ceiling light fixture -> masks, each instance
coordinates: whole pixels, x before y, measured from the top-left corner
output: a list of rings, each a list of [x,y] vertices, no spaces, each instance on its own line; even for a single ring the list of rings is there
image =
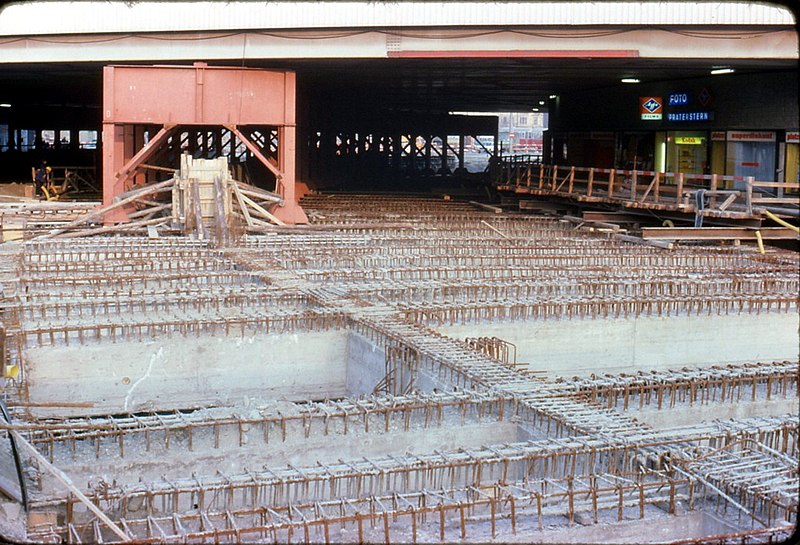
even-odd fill
[[[735,72],[735,69],[734,69],[730,67],[722,67],[718,68],[715,68],[710,71],[710,74],[714,75],[727,74]]]
[[[541,106],[545,105],[545,101],[544,100],[540,100],[539,103],[540,107]]]
[[[552,99],[556,99],[557,97],[557,95],[556,94],[553,94],[549,95],[549,98]]]
[[[10,108],[11,106],[11,104],[7,103],[0,103],[0,107],[5,108]]]
[[[539,108],[532,108],[532,111],[535,112],[539,112]]]
[[[622,78],[621,81],[623,83],[631,83],[635,84],[636,83],[640,83],[640,81],[638,78],[626,77],[627,78]]]

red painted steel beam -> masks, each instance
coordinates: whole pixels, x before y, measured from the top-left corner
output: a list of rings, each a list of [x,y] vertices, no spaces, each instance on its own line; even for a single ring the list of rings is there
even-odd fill
[[[104,67],[103,116],[103,181],[104,205],[112,203],[115,197],[125,191],[125,181],[136,175],[136,170],[166,137],[164,130],[177,131],[180,126],[225,126],[266,125],[279,127],[278,168],[267,162],[265,166],[279,173],[279,192],[284,199],[284,205],[274,214],[287,223],[307,223],[307,217],[297,203],[295,195],[296,82],[294,72],[231,67],[210,67],[202,62],[189,66],[108,66]],[[161,125],[165,127],[148,146],[136,149],[135,128],[143,125]],[[113,217],[105,217],[106,222],[124,221],[128,215],[121,210]]]

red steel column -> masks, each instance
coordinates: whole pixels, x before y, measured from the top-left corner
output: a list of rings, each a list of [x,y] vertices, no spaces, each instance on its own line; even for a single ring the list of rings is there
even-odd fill
[[[308,217],[298,203],[296,195],[296,126],[288,126],[279,127],[279,167],[283,175],[281,182],[282,191],[280,193],[284,200],[283,205],[274,207],[271,211],[274,215],[287,224],[293,224],[308,223]]]
[[[293,224],[308,223],[308,217],[297,202],[296,189],[297,176],[296,171],[296,102],[297,98],[296,85],[296,74],[288,71],[285,75],[284,114],[284,125],[278,128],[278,164],[283,176],[281,180],[282,191],[280,193],[284,200],[283,205],[274,207],[271,211],[274,215],[287,224]]]
[[[103,178],[103,207],[113,204],[114,197],[124,192],[123,184],[117,179],[116,174],[123,166],[125,149],[124,126],[104,122],[102,136],[103,162],[102,166]],[[127,215],[123,209],[116,209],[105,215],[103,220],[107,223],[113,223],[127,220]]]

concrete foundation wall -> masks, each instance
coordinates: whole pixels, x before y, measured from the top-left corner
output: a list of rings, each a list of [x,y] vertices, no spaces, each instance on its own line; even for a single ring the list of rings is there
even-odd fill
[[[94,441],[79,442],[75,450],[66,445],[56,450],[54,457],[57,466],[70,474],[89,476],[89,480],[134,484],[142,478],[157,479],[162,475],[172,479],[184,478],[198,467],[213,467],[229,475],[265,467],[314,467],[317,462],[332,463],[338,460],[361,460],[365,457],[381,458],[390,455],[401,457],[410,454],[423,454],[438,450],[444,452],[465,448],[477,449],[484,445],[499,445],[519,441],[518,426],[507,420],[501,421],[488,417],[479,421],[469,419],[462,423],[460,414],[446,413],[441,421],[435,418],[426,423],[417,418],[411,420],[409,429],[405,430],[399,422],[393,421],[388,432],[384,428],[384,417],[379,414],[371,416],[369,430],[365,430],[362,417],[356,416],[350,420],[346,434],[341,419],[332,419],[327,426],[328,434],[316,429],[306,437],[302,420],[288,421],[285,440],[281,429],[273,427],[267,437],[261,425],[245,426],[242,441],[236,426],[221,426],[216,432],[209,427],[193,431],[191,449],[186,431],[171,432],[168,449],[161,433],[153,433],[147,450],[143,434],[127,438],[125,444],[125,472],[119,472],[120,459],[117,446],[112,439],[102,444],[97,458]],[[276,404],[282,414],[291,414],[299,409],[289,403]],[[56,480],[46,483],[49,492],[57,493],[59,484]],[[251,417],[256,417],[258,412],[251,408]],[[514,474],[515,479],[523,476]]]
[[[377,345],[367,338],[357,333],[351,333],[348,338],[347,349],[348,354],[347,377],[347,391],[350,396],[368,395],[372,393],[376,385],[384,379],[386,372],[386,356],[385,347]],[[412,372],[407,366],[402,366],[402,377],[394,377],[395,381],[402,378],[404,384],[399,387],[395,384],[395,388],[389,393],[398,394],[403,393],[413,373],[413,389],[424,393],[441,392],[448,392],[454,389],[453,385],[431,374],[421,367]]]
[[[739,419],[755,417],[780,416],[786,414],[792,414],[797,415],[800,411],[797,397],[792,397],[785,399],[780,399],[748,401],[700,404],[696,404],[692,406],[682,404],[663,410],[645,408],[639,411],[638,406],[632,409],[628,414],[651,427],[658,429],[671,428],[677,426],[690,425],[705,421],[716,420]]]
[[[455,338],[495,336],[517,345],[517,361],[529,363],[531,369],[546,371],[549,377],[625,372],[634,369],[656,369],[754,361],[794,360],[798,357],[798,315],[794,313],[766,313],[759,315],[748,315],[645,317],[596,320],[554,320],[439,326],[438,331]]]
[[[377,345],[367,338],[360,334],[351,332],[348,337],[347,346],[346,388],[349,396],[367,395],[372,393],[375,387],[384,377],[386,372],[385,365],[385,347]]]
[[[42,407],[33,409],[39,415],[109,414],[150,410],[164,410],[232,403],[241,404],[245,398],[300,400],[342,397],[346,395],[346,331],[324,331],[237,338],[211,337],[192,338],[174,337],[154,342],[122,342],[83,346],[33,348],[25,352],[25,363],[31,403],[56,405],[64,402],[68,407]],[[83,403],[85,407],[68,406]]]

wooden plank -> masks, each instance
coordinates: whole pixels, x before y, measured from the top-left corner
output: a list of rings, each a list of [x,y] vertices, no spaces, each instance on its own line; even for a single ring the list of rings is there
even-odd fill
[[[690,227],[643,227],[642,232],[642,238],[646,240],[756,240],[756,229],[744,227],[702,227],[698,228]],[[768,227],[759,229],[763,239],[774,240],[798,240],[798,235],[790,229],[782,227]]]
[[[124,206],[145,196],[171,190],[174,183],[174,179],[170,179],[161,182],[130,191],[117,197],[118,201],[105,207],[97,209],[84,216],[73,221],[38,238],[46,238],[60,234],[72,228],[92,221],[101,219],[105,214],[111,210]]]
[[[518,204],[520,210],[540,210],[544,211],[553,210],[565,210],[570,208],[570,205],[565,203],[550,202],[530,200],[520,200]]]
[[[648,240],[641,238],[633,236],[621,234],[614,234],[614,238],[621,241],[637,244],[647,245],[656,247],[664,249],[673,249],[673,244],[667,241],[663,240]]]
[[[106,515],[77,488],[66,474],[56,467],[51,464],[43,455],[15,430],[9,429],[9,433],[13,435],[18,444],[26,448],[33,456],[37,460],[38,464],[52,474],[59,481],[71,491],[80,501],[118,536],[123,542],[130,542],[131,538],[126,534]]]
[[[482,203],[475,201],[469,201],[469,204],[476,206],[494,213],[499,214],[503,212],[502,208]]]
[[[234,192],[236,198],[243,216],[249,228],[253,226],[253,221],[248,210],[247,211],[247,206],[243,199],[243,196],[237,182],[236,184],[235,180],[232,185]]]
[[[256,215],[260,215],[278,225],[286,225],[283,221],[278,218],[270,213],[257,203],[248,197],[242,194],[243,201],[247,203],[250,207],[254,209]]]
[[[632,223],[639,223],[647,219],[647,216],[643,216],[622,212],[587,211],[583,211],[582,216],[583,220],[587,222],[602,222],[619,224]]]

